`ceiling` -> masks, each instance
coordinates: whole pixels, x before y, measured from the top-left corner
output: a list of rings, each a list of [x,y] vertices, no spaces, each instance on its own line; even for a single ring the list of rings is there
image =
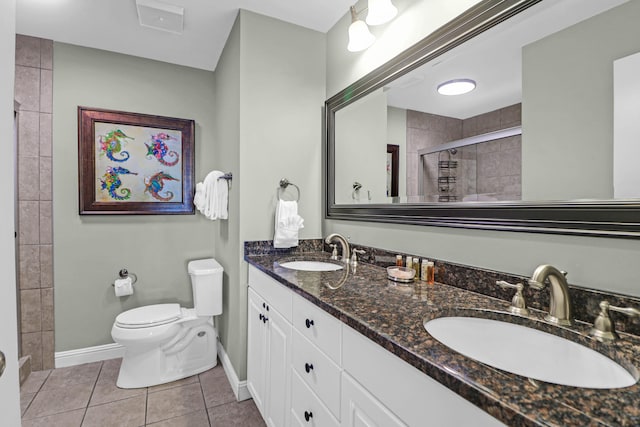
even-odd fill
[[[325,33],[346,13],[355,0],[164,0],[161,1],[184,8],[184,32],[180,35],[139,26],[135,0],[17,0],[16,21],[16,33],[25,35],[49,39],[60,42],[100,49],[207,70],[214,71],[239,9],[244,9],[314,30]]]

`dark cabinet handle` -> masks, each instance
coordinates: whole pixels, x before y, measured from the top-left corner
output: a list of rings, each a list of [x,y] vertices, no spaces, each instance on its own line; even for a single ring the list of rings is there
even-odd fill
[[[263,320],[263,316],[264,317],[262,313],[259,314],[259,319],[262,320]]]
[[[309,328],[314,325],[314,321],[309,319],[306,319],[305,322],[307,328]]]
[[[264,301],[262,305],[264,309],[265,307],[266,309],[266,304]]]
[[[269,305],[266,305],[266,310],[269,311]]]
[[[269,319],[265,316],[264,315],[262,319],[263,323],[266,323]]]
[[[314,369],[313,364],[307,363],[305,363],[305,369],[306,373],[311,373],[309,372]]]
[[[304,417],[306,422],[309,422],[310,420],[313,416],[312,412],[305,411],[304,413]]]

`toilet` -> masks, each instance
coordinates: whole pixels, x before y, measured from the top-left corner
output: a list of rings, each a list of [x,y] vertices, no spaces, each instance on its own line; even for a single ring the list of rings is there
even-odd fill
[[[121,388],[134,388],[147,387],[180,379],[208,370],[217,365],[217,335],[213,325],[213,316],[222,314],[222,277],[223,269],[214,258],[189,261],[188,266],[193,292],[194,308],[185,308],[176,303],[148,305],[125,311],[116,317],[111,333],[113,340],[123,346],[125,350],[116,385]]]

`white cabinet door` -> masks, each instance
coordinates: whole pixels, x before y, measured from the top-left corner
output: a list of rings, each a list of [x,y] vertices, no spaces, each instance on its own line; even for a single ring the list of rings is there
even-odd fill
[[[406,427],[406,425],[392,413],[372,395],[345,372],[342,373],[342,413],[341,418],[343,427]]]
[[[263,322],[262,305],[265,301],[249,287],[248,296],[248,343],[247,366],[247,386],[252,397],[256,405],[265,418],[265,413],[264,400],[266,379],[267,343],[266,324]]]
[[[272,427],[282,427],[287,426],[290,412],[290,374],[292,325],[274,309],[270,309],[267,301],[266,321],[267,339],[269,352],[267,357],[266,402],[266,423]]]

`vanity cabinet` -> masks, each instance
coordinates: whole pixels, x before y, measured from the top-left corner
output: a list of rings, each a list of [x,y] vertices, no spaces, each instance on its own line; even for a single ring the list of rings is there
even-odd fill
[[[248,347],[247,370],[247,386],[256,404],[268,426],[273,427],[280,427],[289,425],[291,379],[290,373],[292,344],[291,346],[292,329],[290,321],[291,315],[291,291],[281,292],[284,288],[276,282],[261,273],[259,276],[250,277],[250,283],[256,285],[249,288],[248,309]]]
[[[333,427],[459,426],[470,425],[481,427],[504,426],[501,422],[313,304],[250,265],[249,270],[248,345],[247,386],[267,425],[275,427],[298,426]]]

